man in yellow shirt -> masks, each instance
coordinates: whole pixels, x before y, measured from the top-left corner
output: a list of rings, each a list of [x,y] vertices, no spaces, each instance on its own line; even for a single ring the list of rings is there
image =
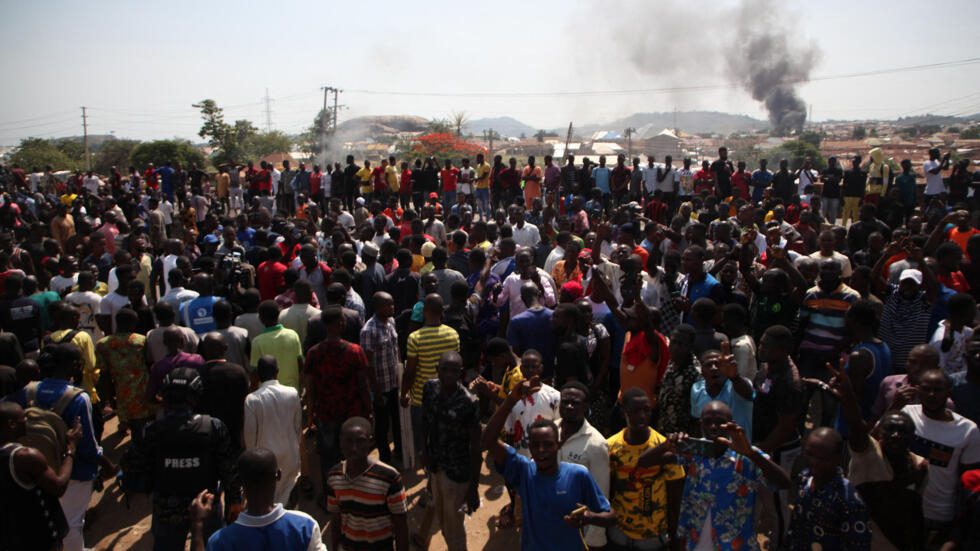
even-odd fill
[[[476,160],[476,188],[475,192],[476,206],[476,210],[479,215],[481,220],[486,220],[492,213],[490,207],[490,183],[492,169],[489,163],[486,162],[483,153],[477,155]]]
[[[365,159],[364,166],[355,175],[357,181],[359,186],[360,195],[366,198],[370,197],[373,191],[372,175],[371,162]]]
[[[395,156],[390,156],[388,159],[388,163],[385,169],[385,177],[387,188],[387,194],[397,194],[400,188],[399,175]]]
[[[669,547],[672,536],[676,532],[685,474],[682,468],[676,465],[652,466],[641,466],[641,455],[666,441],[665,437],[648,426],[652,411],[650,399],[644,391],[633,386],[622,393],[622,405],[627,423],[627,428],[608,439],[611,477],[610,500],[613,510],[617,512],[617,524],[607,531],[609,541],[620,548],[651,549],[665,549]]]

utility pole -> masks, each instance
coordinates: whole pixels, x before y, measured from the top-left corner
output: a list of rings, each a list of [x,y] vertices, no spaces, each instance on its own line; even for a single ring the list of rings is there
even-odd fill
[[[491,158],[494,156],[493,142],[494,140],[494,131],[491,127],[489,130],[488,149],[488,153]]]
[[[673,110],[673,126],[672,131],[675,135],[678,133],[677,124],[677,112],[676,105]]]
[[[83,132],[83,138],[86,170],[91,170],[89,149],[87,129],[87,110],[85,106],[82,106]]]
[[[267,87],[264,99],[265,105],[266,131],[270,133],[272,128],[271,113],[271,98],[270,98],[268,89]]]
[[[627,138],[628,146],[628,156],[627,163],[631,164],[633,159],[632,154],[632,137],[636,130],[636,129],[632,127],[627,127],[624,132]]]

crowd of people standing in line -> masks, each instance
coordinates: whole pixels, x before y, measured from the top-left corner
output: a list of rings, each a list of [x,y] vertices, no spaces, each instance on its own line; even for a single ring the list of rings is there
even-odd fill
[[[896,165],[879,149],[818,171],[812,160],[749,172],[722,147],[713,162],[633,160],[537,160],[422,159],[319,165],[221,165],[216,174],[171,163],[99,176],[4,167],[0,177],[0,489],[3,549],[84,549],[84,522],[93,497],[114,475],[121,491],[151,495],[153,549],[260,549],[423,550],[438,530],[451,551],[467,549],[466,518],[481,506],[481,471],[487,463],[510,497],[496,521],[502,530],[519,525],[522,549],[759,549],[761,538],[777,549],[971,549],[980,543],[980,332],[975,332],[980,285],[979,172],[933,149],[923,164],[924,187],[907,159]],[[427,480],[421,524],[410,531],[403,474],[423,469]],[[114,416],[127,443],[117,466],[103,452],[105,421]],[[312,498],[329,515],[326,527],[295,507],[300,497]]]

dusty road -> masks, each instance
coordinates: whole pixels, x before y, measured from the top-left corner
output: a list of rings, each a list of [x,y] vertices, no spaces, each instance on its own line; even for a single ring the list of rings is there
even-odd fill
[[[104,491],[94,494],[91,504],[93,512],[93,522],[85,528],[85,541],[87,546],[99,550],[148,550],[152,548],[152,537],[150,533],[150,502],[147,495],[131,495],[127,508],[124,497],[114,480],[106,483]],[[470,550],[509,551],[519,548],[519,534],[517,529],[496,530],[496,515],[508,500],[500,476],[490,473],[484,464],[480,489],[483,504],[479,510],[467,520],[466,525]],[[413,533],[421,518],[421,512],[417,503],[424,490],[424,480],[420,475],[406,474],[405,481],[408,494],[410,526]],[[122,451],[129,441],[128,437],[122,438],[117,431],[117,421],[115,417],[106,424],[103,446],[106,454],[114,463],[118,463]],[[301,500],[298,508],[315,517],[321,524],[321,528],[325,524],[326,514],[313,500]],[[436,534],[432,539],[429,549],[433,551],[444,551],[446,547],[441,534]],[[317,473],[315,453],[311,463],[313,472]]]

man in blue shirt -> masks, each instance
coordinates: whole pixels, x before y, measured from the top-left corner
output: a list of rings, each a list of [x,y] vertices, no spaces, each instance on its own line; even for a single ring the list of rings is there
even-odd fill
[[[237,461],[237,471],[247,497],[247,509],[240,514],[235,522],[217,531],[204,543],[204,522],[211,516],[214,505],[214,495],[207,490],[202,491],[191,504],[192,530],[192,551],[217,550],[241,550],[326,551],[318,523],[307,514],[299,511],[286,510],[281,503],[275,503],[276,485],[281,475],[275,456],[271,451],[261,448],[256,448],[244,452]]]
[[[599,156],[599,165],[592,170],[592,178],[595,184],[595,188],[599,189],[602,193],[604,204],[608,204],[608,199],[611,192],[610,184],[611,176],[611,170],[606,165],[606,160],[605,156]]]
[[[766,168],[768,162],[765,158],[759,161],[759,169],[753,172],[751,176],[752,198],[752,203],[757,203],[762,200],[765,189],[770,185],[773,179],[773,173]]]
[[[213,306],[221,299],[213,295],[213,280],[209,274],[200,273],[194,276],[192,281],[194,289],[199,293],[198,297],[180,304],[180,315],[183,325],[193,330],[199,335],[213,331],[217,328],[213,315]]]
[[[483,432],[482,440],[499,471],[520,496],[522,505],[521,550],[547,550],[564,551],[585,549],[581,528],[587,525],[608,527],[616,523],[616,518],[607,500],[585,467],[558,461],[559,433],[557,426],[551,421],[536,421],[528,428],[531,459],[522,456],[498,439],[505,422],[514,405],[525,396],[532,395],[542,384],[537,376],[516,386],[496,411]]]
[[[68,488],[60,499],[69,530],[63,541],[64,550],[79,551],[83,549],[83,524],[93,490],[94,480],[98,474],[103,455],[93,427],[93,412],[90,397],[78,387],[72,385],[71,380],[80,378],[82,361],[78,348],[73,343],[47,345],[37,359],[42,373],[49,375],[37,384],[32,383],[14,395],[13,400],[25,408],[32,406],[54,411],[60,415],[68,427],[73,427],[77,420],[81,428],[81,437],[77,444],[77,448]]]
[[[174,189],[174,177],[176,173],[170,161],[166,161],[165,166],[159,168],[154,171],[160,178],[160,189],[167,197],[172,204],[175,200]]]

